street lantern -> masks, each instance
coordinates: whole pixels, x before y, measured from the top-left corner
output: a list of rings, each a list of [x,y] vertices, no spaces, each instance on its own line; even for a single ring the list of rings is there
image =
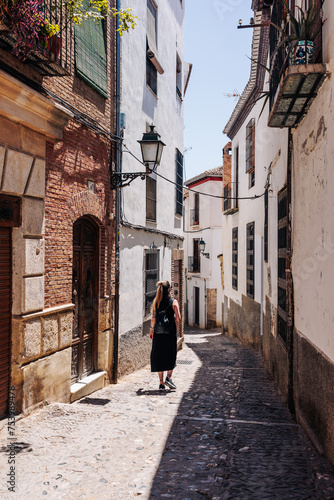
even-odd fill
[[[143,134],[142,140],[138,141],[141,147],[143,162],[150,170],[155,170],[160,163],[163,149],[165,145],[160,139],[160,135],[154,130],[154,126],[153,123],[150,127],[150,131]]]
[[[209,253],[204,253],[205,248],[206,244],[204,240],[201,238],[199,242],[199,246],[200,252],[203,256],[209,259],[210,258]]]
[[[147,168],[147,171],[135,172],[113,172],[111,176],[111,189],[121,188],[127,186],[135,179],[139,177],[144,180],[151,172],[155,170],[160,163],[163,149],[165,145],[160,139],[160,136],[154,129],[153,123],[150,127],[150,131],[143,134],[142,140],[137,141],[141,147],[143,162]]]

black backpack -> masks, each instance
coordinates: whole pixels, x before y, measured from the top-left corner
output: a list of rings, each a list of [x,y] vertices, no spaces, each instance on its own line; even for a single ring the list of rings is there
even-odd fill
[[[170,311],[171,305],[173,301],[172,298],[165,309],[158,310],[157,313],[154,332],[158,334],[167,334],[171,333],[172,327],[172,319],[174,314],[174,310]],[[172,312],[173,314],[170,313]]]

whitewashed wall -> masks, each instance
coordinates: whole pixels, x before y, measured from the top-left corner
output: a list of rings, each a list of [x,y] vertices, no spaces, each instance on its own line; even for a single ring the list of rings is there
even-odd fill
[[[206,242],[205,253],[209,253],[209,259],[202,255],[200,257],[200,273],[189,273],[189,269],[187,276],[187,292],[186,296],[188,312],[188,324],[193,327],[195,318],[195,306],[194,287],[200,287],[200,292],[199,328],[207,328],[207,314],[206,289],[217,289],[217,313],[216,317],[217,325],[221,325],[222,320],[221,311],[222,294],[220,261],[217,257],[222,254],[221,230],[222,196],[222,180],[209,180],[197,185],[191,186],[191,189],[197,192],[211,194],[219,197],[217,198],[207,196],[199,195],[199,226],[190,226],[190,212],[194,207],[194,201],[195,193],[190,190],[189,195],[185,200],[184,208],[185,214],[185,230],[190,232],[185,234],[186,241],[184,245],[185,249],[185,266],[188,267],[188,256],[193,256],[193,239],[202,239]]]
[[[259,119],[263,104],[260,100],[253,108],[240,129],[232,141],[232,182],[235,182],[235,150],[239,146],[239,210],[231,215],[223,215],[223,237],[224,279],[224,295],[241,306],[242,295],[246,295],[246,224],[255,221],[255,301],[261,304],[261,280],[263,271],[263,297],[271,295],[273,304],[277,305],[277,194],[284,186],[286,182],[287,142],[287,131],[267,128],[268,104]],[[255,121],[255,160],[256,164],[255,177],[255,186],[249,189],[248,178],[246,171],[246,126],[253,117]],[[263,261],[262,254],[262,239],[264,235],[264,200],[263,195],[269,167],[272,161],[272,171],[270,179],[269,204],[269,240],[268,244],[269,260],[268,264]],[[232,289],[232,231],[233,227],[238,227],[238,290]],[[260,196],[260,198],[248,200],[241,198]],[[268,267],[272,278],[268,280]],[[265,312],[265,302],[263,306]]]
[[[334,153],[334,106],[332,97],[334,89],[333,78],[328,78],[325,82],[303,121],[293,135],[294,150],[293,165],[293,258],[292,267],[294,279],[295,315],[295,325],[297,330],[334,362],[334,310],[333,306],[334,286],[334,173],[333,165]],[[327,20],[323,28],[323,61],[327,63],[330,73],[334,71],[334,32],[332,28],[334,20],[334,2],[324,2],[324,16]]]
[[[162,141],[166,144],[158,172],[175,183],[175,148],[183,154],[183,105],[176,95],[176,52],[183,63],[184,53],[184,2],[172,0],[156,0],[158,8],[158,52],[157,57],[164,70],[164,75],[158,74],[158,89],[156,98],[146,84],[146,0],[122,0],[122,8],[131,7],[134,14],[140,18],[135,29],[122,36],[121,110],[126,116],[126,128],[124,132],[124,144],[141,160],[140,147],[138,143],[149,124],[154,123]],[[120,335],[142,324],[144,316],[144,250],[154,243],[160,250],[160,279],[171,279],[171,250],[177,247],[176,240],[168,240],[165,247],[163,236],[127,228],[121,228],[120,268]],[[138,178],[122,191],[122,205],[123,219],[129,223],[153,228],[169,233],[182,235],[182,217],[175,215],[175,186],[167,181],[158,177],[157,184],[157,223],[146,223],[146,201],[145,181]],[[127,153],[123,153],[123,171],[141,171],[145,168]]]

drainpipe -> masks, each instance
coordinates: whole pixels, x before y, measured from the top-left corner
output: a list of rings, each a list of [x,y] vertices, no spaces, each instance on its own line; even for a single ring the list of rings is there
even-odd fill
[[[264,254],[263,256],[264,248],[264,239],[265,238],[261,237],[261,308],[260,325],[261,345],[261,350],[263,347],[262,342],[264,330],[263,318],[264,302],[263,292],[264,288],[264,275],[263,277],[264,269],[264,258],[263,260]]]
[[[287,266],[287,283],[288,305],[287,343],[288,353],[288,365],[289,363],[288,372],[288,405],[290,410],[293,414],[295,413],[294,392],[294,315],[294,300],[293,281],[291,265],[292,263],[292,240],[291,236],[292,232],[292,188],[291,184],[292,176],[292,161],[293,139],[291,128],[289,128],[288,137],[288,148],[287,171],[287,193],[288,215],[287,246],[288,250]]]
[[[204,278],[204,321],[205,329],[207,329],[207,297],[207,293],[206,278]]]
[[[116,211],[115,234],[115,289],[114,334],[113,359],[113,382],[117,383],[118,379],[119,341],[119,283],[120,261],[120,228],[121,206],[121,192],[120,188],[116,188]],[[116,136],[121,137],[120,116],[120,105],[121,97],[120,93],[121,89],[121,77],[120,73],[121,69],[121,41],[119,32],[116,32]],[[116,163],[115,168],[116,172],[121,172],[122,168],[122,142],[116,142]],[[120,11],[121,7],[121,1],[117,0],[116,5],[117,11]],[[117,23],[120,21],[117,15]]]

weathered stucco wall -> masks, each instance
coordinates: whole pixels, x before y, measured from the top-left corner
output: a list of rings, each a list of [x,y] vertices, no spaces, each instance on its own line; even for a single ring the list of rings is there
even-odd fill
[[[148,126],[153,123],[165,144],[160,165],[157,172],[175,183],[175,157],[177,148],[183,155],[183,103],[176,93],[176,53],[182,62],[182,83],[181,88],[183,92],[184,26],[184,10],[180,2],[168,1],[158,2],[157,15],[157,47],[156,56],[164,71],[163,75],[157,74],[157,96],[146,86],[146,34],[147,3],[137,0],[121,1],[122,8],[131,7],[140,20],[131,35],[122,37],[121,102],[121,112],[125,114],[126,124],[124,131],[124,141],[129,150],[141,160],[141,150],[137,141],[141,139]],[[132,182],[130,186],[122,190],[122,217],[130,227],[121,226],[120,237],[120,293],[119,314],[120,352],[119,350],[120,375],[137,366],[142,366],[143,360],[149,361],[149,353],[146,348],[150,344],[149,332],[142,328],[150,318],[150,314],[145,315],[145,250],[156,248],[159,252],[159,280],[172,280],[172,251],[182,247],[182,239],[169,238],[168,234],[182,237],[182,216],[175,214],[175,186],[157,175],[156,222],[146,220],[146,181],[138,178]],[[122,170],[130,172],[143,171],[145,167],[129,154],[123,154]]]

